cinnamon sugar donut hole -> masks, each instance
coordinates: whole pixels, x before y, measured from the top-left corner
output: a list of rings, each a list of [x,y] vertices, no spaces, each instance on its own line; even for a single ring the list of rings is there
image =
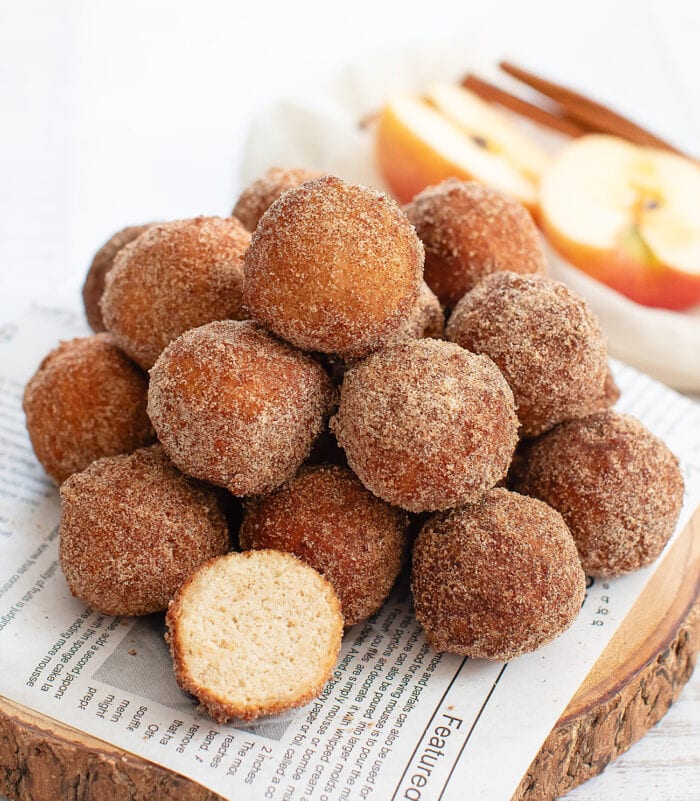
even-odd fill
[[[245,302],[253,317],[275,333],[302,349],[338,354],[346,358],[360,358],[391,340],[411,314],[418,300],[422,276],[423,248],[407,218],[388,196],[366,187],[349,184],[327,175],[286,192],[263,214],[245,257]]]
[[[130,454],[100,459],[85,470],[70,477],[61,487],[60,562],[71,592],[92,608],[108,615],[144,615],[165,609],[178,588],[193,571],[206,561],[228,551],[228,529],[214,490],[187,479],[170,462],[160,446],[156,445]]]
[[[523,273],[543,273],[545,269],[545,258],[538,230],[528,211],[518,202],[494,189],[479,183],[448,179],[436,186],[428,187],[413,198],[405,210],[425,247],[425,280],[446,307],[453,308],[463,296],[487,275],[497,271],[508,270]]]
[[[454,344],[431,339],[409,340],[373,354],[345,374],[338,413],[331,421],[331,427],[345,452],[350,466],[368,489],[387,502],[413,512],[441,510],[472,501],[506,475],[517,440],[518,422],[512,393],[501,373],[489,358],[473,354]]]
[[[424,526],[414,547],[411,583],[417,619],[424,627],[428,641],[436,649],[474,658],[506,661],[538,648],[554,639],[570,626],[579,613],[585,595],[585,578],[572,537],[561,515],[544,503],[501,489],[494,489],[484,494],[476,503],[433,516]]]
[[[106,330],[100,307],[100,303],[104,290],[106,275],[112,267],[116,256],[118,252],[150,227],[153,223],[144,225],[126,227],[113,235],[96,253],[88,270],[82,291],[84,305],[86,317],[91,328],[96,332],[101,332]]]
[[[146,411],[148,380],[146,375],[121,352],[110,335],[103,333],[64,342],[48,354],[28,383],[23,396],[23,404],[28,432],[35,454],[45,469],[59,484],[71,474],[82,470],[101,457],[130,452],[153,441],[154,433]]]
[[[300,168],[289,168],[271,167],[263,177],[255,181],[242,192],[233,209],[232,216],[236,217],[251,234],[256,228],[260,219],[267,209],[286,191],[323,175],[321,172]]]
[[[105,324],[123,350],[145,369],[151,368],[166,345],[186,331],[212,321],[226,319],[244,319],[242,258],[251,236],[235,218],[200,217],[154,225],[117,254],[113,268],[108,272],[101,307]]]
[[[335,465],[304,466],[293,479],[271,495],[251,499],[245,503],[243,522],[240,531],[240,545],[243,550],[267,548],[291,553],[317,570],[329,580],[339,597],[346,628],[352,626],[374,614],[386,599],[400,571],[405,551],[408,519],[406,514],[390,506],[370,493],[349,469]]]
[[[293,476],[307,456],[335,401],[335,391],[323,368],[310,357],[273,337],[253,322],[220,321],[186,332],[166,348],[152,369],[148,399],[148,411],[161,443],[174,463],[187,474],[226,488],[234,495],[242,496],[269,492]]]
[[[316,698],[332,675],[342,643],[343,621],[337,596],[329,582],[311,567],[290,554],[272,550],[260,550],[226,554],[200,567],[184,583],[169,606],[166,618],[166,640],[170,647],[177,684],[184,690],[194,695],[202,706],[220,725],[232,718],[249,721],[264,715],[278,714],[304,705]]]
[[[542,276],[500,272],[488,276],[461,300],[450,317],[446,330],[447,338],[476,353],[486,354],[498,365],[514,393],[523,436],[537,436],[563,420],[585,415],[599,404],[605,403],[607,364],[607,343],[598,322],[585,301],[561,283]]]
[[[572,532],[585,572],[597,576],[615,576],[633,571],[655,560],[672,534],[681,509],[684,484],[677,460],[664,443],[652,434],[635,418],[609,410],[584,418],[565,422],[530,444],[518,469],[515,487],[518,491],[539,498],[560,512]]]

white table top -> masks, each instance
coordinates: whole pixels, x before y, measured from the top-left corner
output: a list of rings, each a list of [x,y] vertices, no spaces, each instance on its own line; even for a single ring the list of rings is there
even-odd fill
[[[129,223],[213,213],[228,214],[238,191],[237,168],[250,118],[269,102],[384,48],[446,38],[465,29],[483,29],[491,41],[502,42],[502,54],[610,103],[685,149],[698,151],[700,139],[700,52],[700,5],[688,0],[578,3],[492,0],[480,4],[445,0],[405,0],[401,4],[364,0],[335,4],[318,0],[272,3],[199,2],[181,6],[168,2],[85,0],[58,4],[48,0],[0,5],[0,303],[19,303],[27,295],[62,289],[74,294],[95,249],[116,230]],[[600,777],[570,795],[578,801],[697,801],[700,796],[700,675],[694,676],[679,702],[659,726]]]

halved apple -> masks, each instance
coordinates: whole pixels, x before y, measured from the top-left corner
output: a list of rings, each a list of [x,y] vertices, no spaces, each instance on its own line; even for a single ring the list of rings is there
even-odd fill
[[[407,202],[428,185],[436,184],[449,177],[480,181],[513,196],[533,210],[537,201],[537,181],[547,159],[544,151],[517,130],[502,114],[468,90],[448,85],[434,85],[422,98],[400,93],[391,97],[380,115],[376,133],[376,153],[379,166],[390,189],[400,202]]]
[[[638,303],[682,311],[700,302],[700,167],[688,159],[657,149],[639,147],[619,138],[605,135],[588,135],[573,141],[562,149],[543,175],[540,187],[540,223],[556,250],[575,266]]]

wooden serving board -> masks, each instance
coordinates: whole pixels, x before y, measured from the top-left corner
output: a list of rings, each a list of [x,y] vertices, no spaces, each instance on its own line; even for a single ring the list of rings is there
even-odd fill
[[[551,801],[599,772],[638,739],[664,715],[692,673],[700,641],[700,509],[675,544],[552,731],[524,777],[512,801]],[[0,697],[0,792],[14,801],[217,801],[221,797],[176,774]]]

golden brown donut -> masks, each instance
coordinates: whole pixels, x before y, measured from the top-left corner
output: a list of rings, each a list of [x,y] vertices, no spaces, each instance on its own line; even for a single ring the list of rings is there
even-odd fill
[[[441,510],[472,501],[506,475],[516,443],[518,424],[512,392],[496,366],[489,358],[473,354],[454,344],[432,339],[406,341],[374,354],[347,372],[343,383],[338,413],[331,421],[331,427],[345,452],[350,466],[368,489],[389,503],[414,512]]]
[[[166,348],[151,371],[148,401],[148,412],[161,442],[173,462],[187,474],[226,488],[235,495],[242,496],[269,492],[293,476],[307,456],[335,401],[335,391],[323,368],[310,357],[273,337],[253,322],[220,321],[186,332]]]
[[[244,318],[242,258],[251,236],[235,218],[200,217],[155,225],[117,254],[113,268],[109,271],[101,304],[105,325],[125,352],[145,369],[151,368],[165,346],[186,331],[214,320]]]
[[[59,484],[73,473],[84,469],[95,460],[107,456],[130,452],[153,441],[154,433],[146,411],[148,377],[120,351],[109,334],[102,333],[64,342],[48,354],[28,383],[24,393],[23,404],[28,432],[36,455],[44,468]]]
[[[487,275],[497,271],[508,270],[523,273],[544,273],[545,259],[538,230],[528,211],[518,202],[494,189],[479,183],[449,179],[419,192],[405,208],[407,214],[425,247],[425,280],[445,306],[452,309],[463,296]]]
[[[515,486],[518,491],[541,499],[560,512],[572,531],[586,573],[599,576],[613,576],[633,571],[655,560],[672,534],[681,509],[684,485],[677,459],[664,444],[633,417],[608,410],[585,418],[567,421],[531,443],[518,470]]]
[[[245,227],[251,233],[255,230],[261,217],[273,203],[286,191],[323,175],[321,172],[300,168],[287,168],[271,167],[263,177],[255,181],[242,192],[233,209],[232,216],[236,217]]]
[[[572,537],[561,515],[545,504],[503,489],[494,489],[484,494],[476,503],[433,516],[424,526],[414,548],[411,584],[415,603],[416,618],[425,628],[427,639],[435,649],[471,657],[505,661],[534,650],[551,641],[569,627],[579,613],[585,595],[585,578]]]
[[[199,565],[228,551],[228,529],[214,490],[186,478],[171,463],[160,446],[156,445],[130,454],[100,459],[85,470],[70,477],[61,487],[60,562],[72,594],[96,610],[109,615],[144,615],[164,609],[180,585]]]
[[[326,176],[287,191],[270,207],[260,221],[245,257],[245,302],[253,317],[275,333],[302,349],[337,354],[347,358],[359,358],[388,342],[411,314],[419,296],[423,258],[423,249],[411,225],[393,200],[377,191]]]
[[[582,416],[604,402],[607,371],[607,343],[597,320],[584,300],[561,283],[542,276],[500,272],[488,276],[461,300],[450,317],[446,330],[447,338],[474,352],[486,354],[498,365],[514,393],[523,436],[536,436],[566,419]]]
[[[251,499],[245,503],[243,522],[240,531],[240,545],[243,550],[268,548],[291,553],[317,570],[331,582],[340,600],[346,627],[352,626],[368,618],[379,609],[391,590],[401,567],[406,543],[407,515],[371,494],[349,469],[335,465],[304,466],[292,480],[272,494]]]
[[[113,235],[96,253],[88,270],[82,290],[82,294],[87,321],[95,332],[101,332],[106,330],[100,307],[100,303],[104,290],[106,275],[112,267],[116,256],[118,252],[150,227],[153,223],[144,225],[126,227]]]

